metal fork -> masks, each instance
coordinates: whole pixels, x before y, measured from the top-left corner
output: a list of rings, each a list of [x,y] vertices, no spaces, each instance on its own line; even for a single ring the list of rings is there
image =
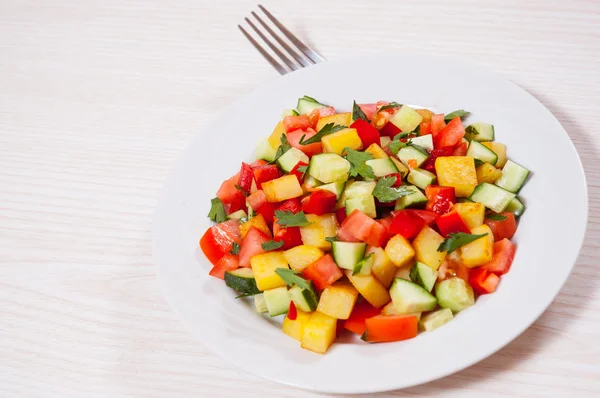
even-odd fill
[[[296,51],[269,27],[255,12],[251,12],[252,16],[257,20],[264,29],[281,47],[281,49],[277,47],[249,18],[245,18],[246,22],[256,33],[262,40],[276,55],[283,62],[281,63],[274,59],[240,24],[238,27],[244,35],[259,52],[279,73],[283,75],[298,69],[326,61],[323,57],[308,47],[294,35],[267,10],[260,3],[258,7],[279,30],[301,53],[301,55]],[[291,60],[288,56],[291,56],[296,62]],[[287,51],[287,55],[283,53]]]

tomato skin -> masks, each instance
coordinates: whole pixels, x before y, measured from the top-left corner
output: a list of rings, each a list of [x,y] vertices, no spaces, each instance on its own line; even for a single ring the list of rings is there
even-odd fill
[[[344,322],[344,328],[359,335],[361,335],[365,332],[366,328],[366,319],[367,319],[380,314],[381,310],[373,306],[366,301],[356,303],[356,304],[349,318]]]
[[[266,202],[257,210],[257,213],[262,215],[267,225],[272,226],[274,221],[274,214],[275,210],[278,205],[278,203]]]
[[[299,167],[308,166],[308,164],[302,161],[299,161],[293,168],[290,172],[290,174],[296,176],[296,179],[297,177],[299,183],[302,184],[304,180],[306,174],[299,171]]]
[[[446,213],[450,211],[454,203],[456,203],[456,199],[454,187],[445,187],[430,185],[426,187],[425,193],[428,200],[426,207],[426,209],[437,213],[441,215]]]
[[[423,228],[426,224],[424,220],[409,209],[405,210],[401,210],[396,213],[392,221],[389,231],[394,234],[399,234],[408,239],[413,239]]]
[[[305,213],[309,214],[322,215],[327,214],[333,212],[337,201],[337,195],[329,191],[323,190],[317,190],[313,192],[312,191],[311,195],[306,197],[302,199],[302,209]]]
[[[516,247],[510,240],[505,238],[500,241],[494,242],[494,252],[492,260],[488,263],[481,266],[483,268],[498,275],[502,275],[507,273],[510,269],[516,252]]]
[[[444,237],[448,237],[449,234],[454,233],[461,232],[469,234],[470,230],[467,225],[456,210],[453,210],[441,216],[436,220],[437,225],[440,232]]]
[[[239,268],[239,261],[238,256],[234,255],[228,253],[223,256],[211,270],[208,274],[212,276],[220,279],[224,279],[224,275],[226,271],[232,271]]]
[[[366,330],[363,339],[369,342],[388,342],[405,340],[416,337],[418,332],[418,321],[416,315],[394,315],[388,316],[382,315],[379,315],[366,319]]]
[[[236,220],[230,220],[211,227],[205,232],[199,242],[200,247],[207,258],[213,265],[217,265],[218,262],[223,256],[231,251],[234,242],[239,244],[241,241],[241,237],[239,229],[239,222]]]
[[[433,137],[434,141],[446,125],[445,120],[444,121],[445,117],[444,114],[437,114],[432,116],[431,125],[431,133]]]
[[[459,142],[463,138],[465,134],[465,130],[460,117],[457,116],[448,123],[439,133],[434,139],[435,147],[444,147],[453,146]]]
[[[322,153],[323,151],[321,142],[312,143],[307,145],[301,145],[300,142],[303,136],[305,136],[305,141],[317,134],[313,129],[309,129],[306,131],[299,130],[291,132],[287,134],[288,141],[291,147],[297,148],[307,155],[310,159],[313,155]]]
[[[254,179],[254,175],[252,167],[248,164],[242,162],[241,169],[239,175],[238,186],[242,188],[246,193],[250,193],[252,187],[252,183]]]
[[[370,145],[375,144],[380,145],[380,135],[379,131],[366,121],[361,119],[358,119],[351,124],[350,127],[356,129],[359,136],[362,142],[364,150],[370,146]]]
[[[277,206],[277,211],[290,211],[294,214],[295,214],[302,210],[302,206],[299,199],[297,198],[292,198],[294,199],[289,199],[285,201],[278,207]]]
[[[254,176],[258,190],[262,188],[262,183],[276,179],[281,175],[277,166],[273,164],[267,164],[265,165],[258,166],[253,169]],[[248,192],[251,190],[249,188]]]
[[[343,275],[341,270],[334,261],[331,255],[327,254],[308,266],[302,273],[303,277],[312,281],[315,286],[318,290],[322,290],[329,286],[342,277]]]
[[[472,270],[469,277],[469,283],[474,290],[476,292],[481,295],[484,294],[493,293],[496,289],[499,283],[500,279],[496,274],[492,273],[486,269],[478,267],[478,268]]]
[[[311,121],[307,115],[300,115],[298,116],[286,116],[283,120],[283,124],[287,134],[288,133],[297,130],[305,130],[311,127]]]
[[[515,234],[517,229],[517,225],[515,217],[513,213],[507,212],[503,212],[502,215],[506,217],[506,219],[501,221],[485,218],[485,224],[489,226],[493,233],[495,241],[500,241],[504,239],[511,239]]]
[[[381,247],[385,241],[387,232],[385,227],[356,208],[346,219],[338,232],[338,237],[340,237],[340,230],[349,235],[372,246]]]
[[[276,218],[273,227],[273,232],[274,240],[279,241],[283,241],[284,245],[282,246],[281,250],[286,250],[302,244],[302,240],[300,231],[300,227],[281,227],[278,223],[277,225]]]
[[[447,147],[443,148],[436,148],[431,151],[430,156],[422,165],[421,168],[425,169],[435,174],[436,173],[435,166],[435,162],[438,157],[444,157],[451,156],[453,152],[453,147]]]
[[[262,207],[267,201],[266,196],[262,190],[258,190],[251,194],[247,197],[247,202],[254,211],[256,211]]]
[[[242,241],[239,253],[239,267],[250,267],[250,259],[254,256],[265,252],[262,248],[262,244],[270,240],[270,237],[260,230],[255,227],[251,227]]]

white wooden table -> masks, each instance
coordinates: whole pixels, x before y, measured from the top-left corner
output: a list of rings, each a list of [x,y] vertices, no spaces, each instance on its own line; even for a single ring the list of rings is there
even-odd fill
[[[80,0],[4,0],[0,2],[0,396],[5,397],[316,397],[321,395],[291,389],[247,375],[211,353],[189,335],[166,304],[158,288],[151,259],[151,220],[156,198],[168,172],[189,140],[228,104],[277,75],[240,34],[236,26],[256,6],[252,1]],[[499,72],[537,96],[559,119],[576,145],[586,169],[590,192],[590,221],[586,242],[574,271],[556,300],[533,326],[503,350],[467,370],[430,384],[378,396],[494,397],[599,397],[600,393],[600,121],[600,3],[596,1],[394,1],[306,0],[299,2],[267,0],[262,3],[298,35],[314,45],[328,60],[389,51],[425,52],[460,57]],[[393,70],[371,76],[373,80],[393,77]],[[565,212],[570,204],[557,179],[557,194],[565,195]]]

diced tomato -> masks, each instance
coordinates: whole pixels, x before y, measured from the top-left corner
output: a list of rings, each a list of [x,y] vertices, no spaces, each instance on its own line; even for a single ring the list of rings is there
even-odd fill
[[[310,121],[310,127],[314,129],[316,128],[319,118],[320,118],[318,110],[312,110],[308,115],[308,117]]]
[[[510,240],[505,238],[501,240],[494,243],[494,254],[492,260],[488,263],[481,266],[489,271],[499,275],[503,275],[509,271],[515,255],[516,247]]]
[[[307,279],[311,280],[317,289],[322,290],[329,286],[342,277],[343,275],[341,270],[334,261],[331,255],[327,254],[308,266],[303,272],[302,275]]]
[[[268,164],[268,162],[264,160],[260,159],[258,159],[251,163],[250,165],[254,170],[254,168]]]
[[[320,142],[313,143],[306,145],[301,145],[300,142],[304,135],[306,140],[313,137],[316,133],[313,129],[309,129],[306,131],[298,130],[287,134],[288,141],[291,147],[297,148],[307,155],[309,158],[316,154],[322,153],[322,143]]]
[[[372,342],[388,342],[404,340],[416,337],[418,332],[418,321],[416,315],[393,315],[389,316],[383,315],[378,315],[373,317],[366,319],[366,329],[364,337],[365,341]]]
[[[373,317],[380,314],[381,310],[373,306],[366,301],[356,303],[356,304],[349,318],[344,322],[344,328],[359,335],[361,335],[365,332],[366,328],[366,319]]]
[[[365,149],[374,144],[380,145],[380,135],[379,131],[366,121],[361,119],[358,119],[349,126],[356,129],[359,136]]]
[[[262,215],[265,220],[266,223],[270,226],[272,226],[274,221],[274,212],[278,205],[278,203],[266,202],[257,210],[257,213]]]
[[[235,198],[240,192],[235,185],[238,184],[239,178],[239,172],[237,174],[230,178],[224,181],[221,185],[216,195],[224,204],[228,204],[233,202]]]
[[[452,157],[453,156],[466,156],[467,151],[468,147],[467,143],[460,141],[453,147]]]
[[[385,227],[356,208],[347,218],[340,229],[346,231],[357,239],[367,243],[372,246],[381,247],[386,238],[387,231]],[[338,232],[338,238],[339,236],[339,230]]]
[[[337,201],[337,195],[329,191],[325,190],[316,190],[306,197],[302,199],[302,209],[305,213],[309,214],[322,215],[333,212]]]
[[[289,309],[288,310],[287,316],[291,321],[296,320],[297,316],[297,309],[293,301],[290,301]]]
[[[299,171],[299,167],[305,166],[305,167],[309,165],[303,161],[299,161],[292,169],[289,174],[296,176],[296,177],[301,185],[302,184],[304,180],[305,175],[306,174]]]
[[[496,274],[492,273],[486,269],[479,267],[472,270],[469,277],[469,283],[474,290],[476,292],[481,295],[491,293],[495,291],[499,283],[500,279]]]
[[[277,209],[279,211],[290,211],[294,214],[295,214],[302,210],[302,206],[300,200],[297,198],[294,198],[287,200],[280,205]]]
[[[345,242],[361,242],[361,240],[355,237],[351,230],[350,231],[351,226],[349,227],[343,224],[345,223],[343,221],[342,224],[337,233],[337,237],[340,241]],[[344,210],[345,212],[345,207]]]
[[[425,210],[413,209],[413,213],[417,215],[423,219],[427,225],[431,225],[436,221],[439,216],[438,214],[432,211]]]
[[[376,221],[384,227],[386,231],[384,240],[382,242],[381,247],[385,246],[387,243],[395,234],[390,231],[391,223],[392,225],[393,215],[391,215]]]
[[[379,130],[382,137],[383,136],[387,136],[392,138],[396,136],[398,134],[402,132],[402,130],[390,122],[388,122]]]
[[[342,224],[346,218],[346,209],[347,208],[343,207],[337,210],[336,211],[336,216],[339,224]]]
[[[239,244],[241,241],[241,237],[239,229],[239,222],[236,220],[230,220],[210,227],[200,239],[199,244],[204,254],[213,265],[216,265],[223,256],[231,251],[234,242]]]
[[[465,265],[459,261],[460,257],[448,255],[440,265],[438,269],[438,275],[441,280],[456,276],[457,277],[462,279],[469,284],[470,269]]]
[[[237,255],[233,255],[228,253],[229,254],[225,254],[209,272],[209,275],[213,276],[220,279],[224,279],[224,275],[226,271],[232,271],[239,268],[239,260]]]
[[[511,239],[514,235],[517,229],[517,225],[515,217],[513,213],[507,212],[503,212],[502,215],[507,218],[504,220],[494,220],[486,218],[484,223],[489,226],[493,233],[495,241],[499,241],[506,238]]]
[[[258,190],[251,194],[247,197],[247,201],[251,208],[255,211],[257,211],[267,202],[265,193],[261,190]]]
[[[465,134],[465,130],[460,117],[457,116],[449,122],[447,126],[442,129],[439,133],[434,139],[435,147],[444,147],[453,146],[461,140]]]
[[[393,233],[401,235],[407,239],[411,239],[415,237],[423,228],[426,224],[424,220],[413,212],[412,210],[408,209],[406,210],[401,210],[396,213],[393,219],[389,230]]]
[[[262,183],[273,180],[279,178],[280,174],[278,167],[274,164],[265,164],[267,165],[258,166],[253,169],[254,176],[258,190],[262,188]]]
[[[283,123],[286,133],[292,132],[296,130],[305,130],[311,127],[311,123],[309,117],[306,115],[301,115],[297,116],[287,116],[283,119]]]
[[[377,104],[373,103],[368,103],[370,104],[358,104],[358,105],[368,119],[372,119],[378,108]]]
[[[426,187],[425,193],[428,200],[427,204],[426,209],[440,214],[444,214],[451,210],[452,206],[456,201],[455,192],[454,187],[444,187],[438,186],[430,185]]]
[[[323,117],[334,115],[336,113],[335,108],[330,106],[331,107],[327,107],[316,109],[310,112],[309,117],[310,122],[311,120],[311,124],[312,128],[316,128],[319,119]]]
[[[432,134],[431,122],[422,122],[420,125],[419,131],[421,136]]]
[[[444,237],[448,237],[449,234],[454,233],[461,232],[466,233],[470,233],[468,226],[456,210],[453,210],[441,216],[437,220],[437,225],[440,232]]]
[[[421,166],[421,168],[425,169],[433,173],[436,173],[435,166],[435,162],[438,157],[442,157],[451,156],[453,152],[453,147],[448,147],[444,148],[436,148],[432,150],[429,157]]]
[[[270,237],[256,227],[251,227],[242,241],[239,253],[239,267],[250,267],[250,259],[254,256],[265,252],[262,247],[262,244],[270,240]]]
[[[446,126],[444,114],[437,114],[432,116],[431,125],[431,131],[434,141],[438,135],[443,129]]]
[[[281,227],[278,223],[277,225],[276,218],[273,227],[273,232],[274,240],[284,242],[283,250],[286,250],[302,244],[302,240],[300,231],[300,227]]]
[[[340,337],[346,330],[344,327],[344,325],[345,321],[341,319],[338,319],[336,325],[336,338]]]
[[[243,189],[246,193],[250,193],[254,176],[253,170],[249,164],[242,162],[241,169],[239,175],[238,186]]]
[[[226,204],[227,214],[230,214],[235,212],[239,210],[246,209],[246,197],[242,191],[238,189],[238,193],[235,196],[232,202],[228,204]]]

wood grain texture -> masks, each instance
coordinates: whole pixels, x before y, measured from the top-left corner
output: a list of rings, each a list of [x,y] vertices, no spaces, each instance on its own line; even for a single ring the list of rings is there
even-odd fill
[[[156,198],[168,172],[189,140],[228,104],[277,75],[235,28],[256,5],[252,1],[79,0],[5,0],[0,3],[0,397],[320,397],[324,395],[295,390],[245,374],[211,353],[189,335],[166,304],[159,290],[151,261],[151,220]],[[556,300],[531,328],[501,351],[473,367],[446,378],[406,390],[371,396],[422,397],[600,397],[600,192],[600,117],[597,109],[600,92],[600,1],[585,1],[394,1],[306,0],[299,2],[267,0],[262,3],[303,39],[311,43],[329,60],[390,51],[426,52],[459,57],[501,73],[539,98],[559,119],[576,145],[586,170],[590,195],[590,220],[585,244],[574,271]],[[377,82],[394,75],[389,72],[359,78]]]

